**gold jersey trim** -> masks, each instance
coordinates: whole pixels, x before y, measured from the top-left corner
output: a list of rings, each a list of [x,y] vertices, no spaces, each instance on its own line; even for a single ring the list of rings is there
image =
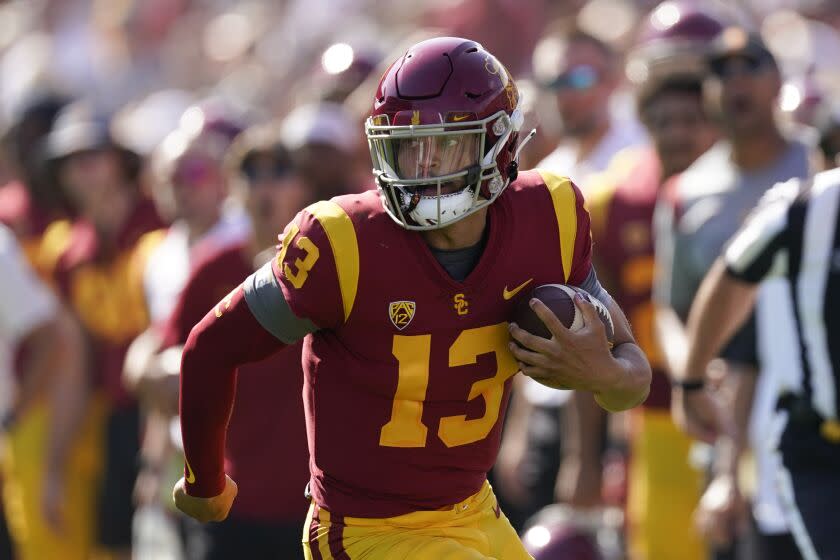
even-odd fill
[[[344,310],[344,320],[348,320],[353,308],[358,287],[359,275],[359,254],[357,238],[352,221],[343,208],[333,201],[320,201],[309,206],[305,210],[317,219],[326,233],[333,253]]]
[[[551,196],[557,222],[560,244],[561,258],[564,276],[564,282],[568,281],[571,271],[573,262],[577,229],[577,207],[575,193],[569,178],[543,169],[537,169]]]

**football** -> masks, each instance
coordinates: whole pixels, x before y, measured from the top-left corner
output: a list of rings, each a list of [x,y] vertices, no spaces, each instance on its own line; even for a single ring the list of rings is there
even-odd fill
[[[574,302],[574,298],[577,293],[581,293],[587,300],[595,306],[599,316],[605,327],[608,341],[612,344],[614,337],[614,325],[610,314],[605,305],[580,288],[561,284],[545,284],[535,287],[529,296],[521,299],[515,307],[512,319],[518,326],[532,334],[545,338],[551,338],[551,333],[542,321],[532,309],[529,304],[530,299],[535,298],[540,300],[557,316],[561,323],[572,331],[580,330],[584,325],[584,317]]]

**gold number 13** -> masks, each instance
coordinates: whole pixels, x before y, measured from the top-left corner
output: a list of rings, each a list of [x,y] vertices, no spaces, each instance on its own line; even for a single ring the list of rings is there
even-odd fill
[[[278,258],[278,264],[282,264],[282,269],[284,274],[296,289],[300,289],[308,278],[308,274],[318,259],[320,255],[319,249],[308,237],[302,236],[297,239],[296,246],[304,251],[307,255],[302,259],[296,258],[294,264],[296,270],[292,270],[288,263],[283,263],[288,246],[299,232],[299,227],[295,224],[291,224],[287,232],[282,241],[282,248]]]
[[[494,376],[474,382],[467,397],[470,402],[480,396],[484,401],[485,411],[483,417],[467,420],[465,415],[452,416],[441,418],[437,435],[447,447],[464,445],[484,439],[490,433],[498,418],[506,380],[517,372],[517,364],[507,348],[509,337],[506,323],[492,325],[463,331],[449,349],[449,367],[475,364],[479,355],[494,353],[496,358],[496,370]],[[428,429],[422,422],[423,408],[430,372],[431,335],[402,336],[394,335],[392,352],[399,362],[398,382],[390,420],[380,430],[380,445],[390,447],[425,447]]]

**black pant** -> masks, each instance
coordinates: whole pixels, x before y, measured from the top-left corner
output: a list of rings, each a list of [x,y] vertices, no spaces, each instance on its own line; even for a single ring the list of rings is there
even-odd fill
[[[774,534],[764,534],[759,530],[755,520],[751,518],[747,532],[739,537],[731,546],[723,548],[715,548],[710,554],[710,560],[802,560],[802,557],[792,535],[788,533]]]
[[[107,419],[105,443],[105,454],[104,477],[100,490],[98,505],[98,543],[109,550],[129,550],[132,543],[132,521],[134,513],[133,490],[139,469],[138,463],[140,424],[139,411],[136,405],[128,408],[114,410]]]
[[[801,518],[804,529],[820,560],[840,560],[840,515],[837,511],[840,500],[840,444],[831,443],[820,435],[819,427],[811,423],[798,423],[790,421],[783,434],[780,444],[783,465],[789,474],[792,485],[793,499],[796,510],[788,513]],[[794,536],[799,536],[794,522],[791,526]]]
[[[791,471],[795,502],[809,538],[820,560],[840,560],[840,515],[837,508],[840,503],[840,471],[831,471],[822,468],[809,471]]]
[[[3,508],[2,507],[2,502],[0,502],[0,560],[11,560],[14,558],[11,540]]]
[[[303,558],[302,537],[302,523],[291,523],[287,524],[271,523],[229,517],[224,522],[202,525],[199,530],[203,533],[204,547],[206,551],[200,560],[226,560],[242,558],[252,560],[297,560]]]
[[[803,560],[793,537],[790,533],[782,533],[784,534],[770,535],[759,534],[756,540],[753,558],[757,560]]]
[[[555,485],[562,454],[560,408],[556,406],[533,406],[528,424],[528,432],[526,436],[528,441],[526,454],[520,472],[521,481],[531,499],[528,504],[521,505],[508,502],[502,492],[498,496],[500,506],[517,532],[521,531],[527,520],[545,506],[554,503]],[[493,474],[492,470],[488,478],[493,485]]]

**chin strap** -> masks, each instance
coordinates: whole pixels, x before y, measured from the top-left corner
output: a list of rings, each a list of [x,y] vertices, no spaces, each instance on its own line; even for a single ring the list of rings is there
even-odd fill
[[[536,135],[537,129],[532,129],[518,145],[514,153],[513,158],[514,161],[518,161],[519,155],[522,150],[527,143]]]
[[[512,160],[509,164],[507,170],[509,183],[515,181],[518,176],[518,171],[519,163],[518,161],[519,155],[524,146],[536,135],[536,129],[532,129],[518,145],[513,156]]]

